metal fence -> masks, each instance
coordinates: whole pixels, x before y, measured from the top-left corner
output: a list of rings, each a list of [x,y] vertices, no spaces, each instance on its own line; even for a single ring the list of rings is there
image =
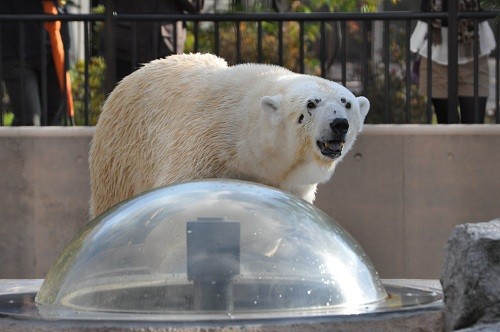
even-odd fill
[[[189,36],[185,52],[209,52],[225,57],[230,64],[245,62],[272,63],[290,68],[294,71],[316,75],[337,81],[359,94],[367,96],[372,104],[367,123],[430,123],[434,121],[431,99],[433,90],[429,88],[426,95],[418,94],[413,67],[417,58],[410,51],[410,36],[417,20],[447,19],[449,23],[449,36],[457,36],[456,23],[461,17],[474,19],[476,27],[479,21],[489,19],[499,45],[500,22],[494,19],[498,16],[499,11],[487,11],[461,14],[452,8],[447,13],[393,12],[365,13],[276,13],[190,14],[120,15],[110,11],[106,14],[79,14],[51,17],[44,15],[0,15],[0,32],[5,22],[15,21],[22,28],[26,23],[60,20],[79,26],[83,34],[82,42],[84,51],[77,70],[75,62],[71,65],[77,124],[88,125],[95,123],[103,98],[115,87],[115,27],[118,22],[131,22],[133,27],[142,22],[153,22],[159,25],[163,22],[183,21],[188,28]],[[490,72],[490,94],[488,100],[486,123],[500,123],[499,98],[500,75],[499,52],[495,51],[489,56]],[[458,108],[458,80],[457,38],[450,38],[449,46],[448,87],[448,104],[450,111]],[[476,115],[478,110],[477,87],[479,83],[477,67],[475,66],[474,81]],[[9,100],[4,96],[2,104],[2,114],[9,110]],[[95,69],[95,59],[100,57],[104,60],[100,71]],[[133,45],[138,45],[134,27],[130,37]],[[46,97],[42,96],[42,111],[47,112]],[[478,59],[478,43],[474,43],[474,58]],[[97,38],[106,41],[100,45],[100,50],[96,50]],[[427,76],[430,84],[432,66],[429,66]],[[65,115],[63,124],[73,124]],[[3,72],[3,61],[0,60],[0,77]],[[130,56],[133,62],[137,52],[132,52]],[[98,33],[96,27],[103,23],[103,27]],[[41,32],[40,41],[47,37]],[[46,82],[42,80],[42,91],[47,91],[43,87]],[[4,51],[0,43],[0,54]]]

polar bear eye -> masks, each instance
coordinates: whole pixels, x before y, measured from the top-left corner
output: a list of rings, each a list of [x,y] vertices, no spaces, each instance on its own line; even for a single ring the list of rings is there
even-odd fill
[[[340,99],[342,103],[344,103],[346,108],[349,109],[350,109],[352,105],[351,104],[350,102],[346,102],[348,101],[343,97]]]
[[[307,106],[308,109],[313,109],[317,107],[315,106],[317,106],[315,102],[311,101],[308,101]]]

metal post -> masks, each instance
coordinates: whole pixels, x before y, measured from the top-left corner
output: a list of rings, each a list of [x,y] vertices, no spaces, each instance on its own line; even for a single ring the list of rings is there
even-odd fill
[[[326,64],[325,66],[326,60],[326,33],[325,22],[323,19],[320,24],[320,31],[321,35],[320,44],[321,42],[320,53],[321,73],[321,77],[324,78],[326,77]]]
[[[371,53],[370,49],[370,45],[366,45],[368,44],[369,36],[368,38],[369,33],[372,29],[370,28],[371,22],[366,21],[362,21],[361,30],[362,40],[364,41],[361,45],[361,74],[362,88],[365,92],[368,88],[368,72],[369,66],[366,59],[370,59],[370,55]]]
[[[347,42],[347,21],[343,20],[342,22],[341,20],[341,35],[342,33],[341,40],[342,49],[341,52],[341,75],[342,85],[346,86],[347,84],[347,51],[348,47]]]
[[[410,39],[411,21],[406,19],[405,34],[405,57],[406,69],[405,92],[405,111],[406,109],[405,116],[405,123],[411,123],[411,64],[411,60]]]
[[[283,51],[283,23],[284,22],[280,21],[278,23],[278,63],[281,67],[282,66],[284,62]]]
[[[40,51],[41,55],[41,77],[40,81],[41,87],[40,86],[41,92],[41,108],[40,121],[40,125],[45,126],[49,125],[47,120],[48,110],[48,98],[47,75],[47,57],[50,57],[50,62],[52,58],[51,54],[47,54],[47,47],[46,43],[48,39],[47,32],[44,28],[44,21],[40,21],[40,43],[41,47]],[[62,97],[64,106],[66,105],[64,96],[60,96]],[[66,107],[63,107],[63,112],[66,111]]]
[[[214,24],[214,53],[217,55],[221,54],[220,53],[220,47],[219,38],[220,32],[219,25],[219,21],[215,21]]]
[[[385,99],[384,103],[385,107],[385,112],[384,123],[392,123],[393,119],[392,120],[392,115],[390,99],[390,83],[391,85],[390,71],[390,24],[389,20],[384,20],[383,24],[384,28],[383,40],[384,60],[384,75],[385,89],[384,93]]]
[[[300,21],[299,24],[300,29],[298,30],[300,31],[299,36],[299,53],[300,73],[304,74],[305,70],[305,60],[304,62],[305,56],[305,39],[304,35],[305,31],[305,25],[303,21]]]
[[[428,37],[427,52],[427,70],[426,74],[427,78],[427,103],[426,108],[427,112],[427,122],[428,124],[432,123],[432,85],[433,87],[432,70],[433,65],[432,58],[432,52],[433,38],[435,38],[433,35],[432,20],[428,20],[428,29],[427,33]]]
[[[458,109],[458,33],[458,1],[448,1],[448,123],[455,122]]]
[[[229,313],[234,311],[233,290],[233,281],[240,273],[240,223],[219,218],[200,218],[196,221],[188,221],[186,225],[187,260],[187,279],[193,282],[193,308],[197,311],[204,311],[225,310]]]
[[[89,127],[90,123],[90,109],[89,105],[90,101],[90,84],[89,65],[91,57],[90,52],[89,25],[90,21],[84,21],[84,59],[85,57],[84,66],[84,99],[83,103],[84,107],[84,125]]]
[[[258,51],[257,58],[259,63],[262,63],[263,61],[263,42],[262,40],[263,36],[263,32],[262,21],[258,21],[257,26],[257,53]]]
[[[479,40],[478,25],[478,21],[474,19],[474,33],[473,50],[474,68],[473,87],[474,93],[473,91],[474,99],[474,123],[484,123],[484,117],[480,120],[479,99]]]
[[[495,56],[495,123],[499,124],[500,122],[500,53],[497,48],[497,50]],[[500,46],[500,23],[497,19],[496,22],[496,44]]]
[[[114,31],[114,9],[113,0],[105,0],[105,29],[106,39],[105,50],[106,48],[105,61],[107,66],[106,71],[106,77],[105,84],[106,94],[109,94],[114,88],[116,83],[115,66],[115,54]]]
[[[21,118],[23,123],[27,121],[26,116],[25,87],[26,70],[25,47],[25,21],[19,21],[19,53],[20,57],[21,85]]]
[[[241,51],[241,20],[240,22],[239,20],[235,22],[236,28],[236,63],[238,64],[242,62]]]
[[[196,22],[193,22],[194,26],[194,51],[195,53],[199,52],[199,27],[200,23],[198,21],[194,21]],[[176,39],[177,41],[177,38]]]
[[[5,94],[2,82],[0,82],[0,126],[4,126],[3,118],[6,112],[4,101],[4,94]],[[4,57],[0,56],[0,77],[3,77],[3,58]],[[0,55],[3,55],[2,45],[1,41],[1,37],[0,39]],[[0,37],[2,33],[2,22],[0,22]]]

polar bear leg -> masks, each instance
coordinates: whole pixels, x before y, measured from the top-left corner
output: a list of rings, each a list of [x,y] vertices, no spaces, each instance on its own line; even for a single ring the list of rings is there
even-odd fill
[[[317,184],[313,184],[311,185],[297,185],[291,186],[287,188],[287,186],[280,188],[291,193],[303,199],[312,204],[314,202],[317,188]]]

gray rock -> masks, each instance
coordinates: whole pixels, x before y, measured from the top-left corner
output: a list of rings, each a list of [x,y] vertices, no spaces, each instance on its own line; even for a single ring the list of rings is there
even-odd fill
[[[452,232],[447,242],[446,247],[445,261],[441,277],[445,301],[445,311],[446,329],[451,330],[465,328],[475,325],[500,322],[500,219],[496,219],[490,222],[458,225]]]

